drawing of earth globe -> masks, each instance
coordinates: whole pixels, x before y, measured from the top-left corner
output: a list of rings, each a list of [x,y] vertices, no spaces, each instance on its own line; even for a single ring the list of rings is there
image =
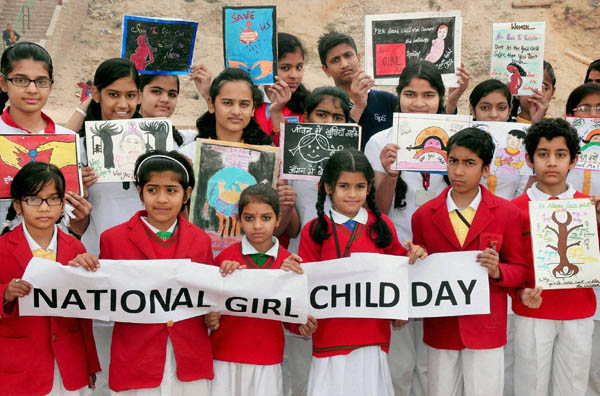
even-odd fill
[[[237,216],[239,199],[242,191],[247,187],[257,183],[255,178],[245,170],[236,168],[225,168],[218,171],[208,180],[207,191],[207,198],[209,205],[213,207],[219,213],[224,216],[231,217]]]

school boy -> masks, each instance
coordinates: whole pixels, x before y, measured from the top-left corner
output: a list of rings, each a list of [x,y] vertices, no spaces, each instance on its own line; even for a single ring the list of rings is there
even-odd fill
[[[573,289],[549,290],[541,292],[541,304],[538,309],[531,309],[523,305],[519,299],[513,298],[512,307],[515,314],[514,322],[515,326],[514,387],[516,395],[540,396],[550,394],[549,389],[551,382],[553,395],[585,395],[590,365],[592,338],[594,324],[592,316],[596,308],[596,299],[592,288],[577,288]],[[534,170],[537,181],[528,191],[512,201],[520,210],[523,219],[522,226],[525,259],[529,269],[527,286],[532,288],[535,282],[531,244],[529,214],[529,201],[556,199],[584,198],[588,196],[577,191],[566,180],[569,170],[573,169],[577,161],[579,150],[579,140],[576,130],[561,118],[543,120],[530,127],[525,142],[527,163]],[[596,205],[597,214],[599,195],[591,198]],[[526,292],[516,290],[522,295]]]
[[[429,254],[444,252],[481,250],[477,257],[477,262],[487,269],[489,275],[490,307],[489,314],[424,319],[424,341],[428,346],[428,387],[430,396],[470,395],[502,395],[504,374],[503,346],[506,342],[507,288],[519,287],[526,281],[527,268],[522,255],[521,235],[513,226],[519,222],[519,210],[507,201],[494,195],[478,182],[488,174],[494,151],[494,144],[491,136],[475,128],[467,128],[450,137],[447,146],[448,159],[447,170],[451,185],[438,196],[417,209],[412,218],[413,241],[426,249]]]

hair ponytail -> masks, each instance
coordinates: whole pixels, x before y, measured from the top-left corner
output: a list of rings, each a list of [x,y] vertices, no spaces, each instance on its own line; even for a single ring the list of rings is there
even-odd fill
[[[321,244],[328,239],[330,235],[328,231],[328,223],[324,211],[324,204],[327,196],[323,182],[319,183],[318,196],[316,207],[318,216],[317,221],[312,223],[309,230],[310,235],[315,242]]]

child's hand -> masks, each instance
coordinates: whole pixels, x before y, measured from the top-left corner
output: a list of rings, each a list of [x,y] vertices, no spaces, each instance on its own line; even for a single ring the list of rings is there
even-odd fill
[[[33,286],[28,282],[21,279],[15,278],[10,281],[5,290],[4,301],[9,303],[13,301],[17,298],[23,297],[29,294]]]
[[[391,168],[396,163],[397,157],[397,152],[401,147],[395,144],[387,144],[383,149],[380,154],[380,159],[381,163],[385,170],[387,174],[392,177],[397,177],[400,172]]]
[[[486,248],[485,250],[477,255],[476,261],[480,263],[484,267],[488,268],[488,274],[492,279],[499,280],[501,276],[499,266],[498,267],[499,259],[499,254],[495,250],[490,248]]]
[[[240,269],[244,269],[248,267],[245,265],[241,265],[239,262],[235,261],[226,260],[221,263],[220,270],[219,270],[222,276],[224,277],[228,275],[233,273],[235,270]]]
[[[285,271],[290,271],[290,270],[299,274],[303,274],[303,269],[301,268],[300,263],[302,262],[302,258],[299,256],[295,254],[291,254],[288,258],[285,259],[281,266],[281,269]]]
[[[67,191],[65,195],[65,201],[74,208],[73,213],[75,217],[70,222],[79,222],[85,220],[89,215],[92,209],[92,205],[90,204],[88,200],[76,193],[71,191]]]
[[[272,85],[265,89],[271,96],[271,105],[270,109],[271,113],[276,112],[281,112],[285,106],[291,99],[292,93],[288,85],[284,80],[277,76],[275,76],[276,83]]]
[[[194,83],[200,95],[206,100],[208,99],[209,95],[210,86],[212,81],[212,75],[206,66],[202,64],[198,65],[192,65],[191,69],[190,78]]]
[[[374,79],[363,71],[360,71],[352,78],[350,97],[355,106],[363,109],[367,107],[368,94],[369,90],[375,85]]]
[[[530,115],[532,124],[540,121],[544,118],[549,107],[549,102],[547,101],[539,90],[534,88],[533,90],[532,88],[533,94],[526,97],[530,104]]]
[[[399,328],[405,325],[409,322],[408,320],[404,320],[394,319],[396,320],[392,320],[392,326],[395,328]]]
[[[424,259],[427,257],[427,253],[422,247],[418,245],[414,245],[411,240],[408,240],[404,243],[408,246],[409,254],[409,264],[413,264],[415,263],[417,258]]]
[[[84,195],[83,195],[86,199],[88,196],[88,187],[94,184],[98,181],[98,177],[95,172],[93,167],[89,166],[87,167],[81,168],[81,173],[82,181],[84,188]]]
[[[600,224],[600,195],[593,195],[595,196],[591,196],[590,199],[592,203],[595,207],[596,211],[596,219],[598,224]]]
[[[68,262],[68,266],[78,267],[82,267],[88,271],[94,272],[101,267],[98,258],[94,255],[90,253],[84,253],[76,256],[75,258]]]
[[[216,331],[219,327],[220,323],[220,318],[221,314],[217,312],[210,312],[204,316],[204,320],[207,327],[209,329],[212,331]]]
[[[307,321],[307,323],[300,326],[299,329],[300,334],[305,337],[309,337],[312,336],[317,329],[318,328],[318,324],[317,320],[313,317],[309,315]]]
[[[540,286],[533,288],[527,288],[523,289],[520,295],[521,302],[527,307],[533,309],[538,309],[541,305],[543,300],[541,295],[543,290],[544,289]]]
[[[457,68],[458,87],[449,88],[448,92],[447,111],[448,114],[454,114],[459,100],[462,95],[468,87],[470,79],[470,74],[461,62],[461,66]]]
[[[94,373],[95,374],[90,374],[88,377],[88,387],[91,389],[97,389],[95,388],[96,378],[96,374]]]
[[[295,189],[288,184],[287,180],[281,179],[277,179],[277,191],[279,196],[280,204],[282,212],[286,210],[291,210],[295,206],[296,202],[297,195]]]

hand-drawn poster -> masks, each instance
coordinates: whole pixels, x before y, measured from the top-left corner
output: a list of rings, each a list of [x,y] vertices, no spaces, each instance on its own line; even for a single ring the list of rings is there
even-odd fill
[[[589,118],[567,117],[566,119],[572,126],[576,128],[579,136],[581,153],[579,154],[578,161],[575,167],[576,169],[593,170],[595,171],[600,170],[600,118]]]
[[[533,256],[536,286],[542,286],[546,289],[558,289],[600,286],[600,255],[598,239],[598,227],[595,208],[589,199],[572,199],[566,200],[531,201],[529,207]]]
[[[0,188],[0,199],[11,199],[10,186],[14,177],[21,168],[30,162],[44,162],[56,165],[64,175],[66,183],[66,191],[71,191],[81,195],[83,194],[81,178],[78,165],[80,160],[78,134],[5,134],[0,136],[0,173],[1,177]]]
[[[275,187],[279,169],[279,148],[270,146],[259,146],[203,139],[197,139],[196,158],[194,162],[196,177],[196,186],[193,191],[191,203],[190,218],[193,223],[203,229],[210,236],[214,254],[240,241],[242,237],[240,224],[238,220],[238,204],[241,193],[246,187],[259,183],[269,184]]]
[[[449,138],[455,133],[471,125],[471,115],[424,114],[394,113],[393,126],[393,143],[399,145],[395,167],[396,170],[438,173],[447,173],[446,164],[447,159],[446,146]]]
[[[524,142],[529,124],[505,122],[482,122],[474,121],[472,126],[487,132],[492,136],[496,147],[490,168],[490,175],[505,176],[528,176],[533,174],[532,169],[527,165],[525,156],[526,152]]]
[[[124,15],[122,27],[122,40],[121,57],[130,60],[141,74],[188,74],[192,63],[193,53],[198,23],[190,21],[150,18]]]
[[[513,95],[532,95],[532,89],[542,90],[545,34],[545,22],[515,22],[511,23],[493,23],[493,33],[491,55],[491,78],[505,82]]]
[[[97,182],[119,182],[135,180],[134,173],[135,163],[138,157],[146,152],[154,149],[170,151],[174,146],[172,132],[172,124],[170,120],[153,118],[146,119],[141,118],[136,119],[101,121],[85,121],[86,141],[88,164],[93,167],[99,178]]]
[[[258,6],[254,7],[223,7],[223,31],[225,68],[240,68],[248,72],[255,83],[261,85],[274,83],[274,75],[276,75],[277,45],[276,10],[275,6]]]
[[[377,85],[397,85],[398,78],[406,65],[417,61],[426,60],[435,64],[442,75],[446,87],[457,87],[456,68],[461,66],[461,41],[462,21],[460,11],[450,11],[448,12],[425,12],[398,14],[365,15],[365,37],[366,69],[367,73],[373,76]]]
[[[281,178],[285,179],[308,180],[319,180],[328,159],[338,151],[351,148],[360,150],[361,138],[361,127],[356,124],[325,124],[303,123],[281,123],[282,134],[280,146],[282,162],[282,171]]]

